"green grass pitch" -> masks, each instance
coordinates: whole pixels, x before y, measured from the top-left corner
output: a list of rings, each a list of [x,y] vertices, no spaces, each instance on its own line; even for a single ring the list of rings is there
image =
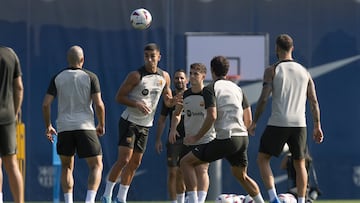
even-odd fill
[[[316,203],[360,203],[360,200],[317,200],[313,202]],[[169,201],[130,201],[127,203],[169,203]],[[53,203],[51,202],[42,201],[40,202],[26,202],[29,203]],[[206,201],[206,203],[214,203],[214,201]],[[75,202],[78,203],[83,203],[81,202]],[[4,202],[7,203],[11,203],[9,202]],[[265,202],[267,202],[266,200]]]

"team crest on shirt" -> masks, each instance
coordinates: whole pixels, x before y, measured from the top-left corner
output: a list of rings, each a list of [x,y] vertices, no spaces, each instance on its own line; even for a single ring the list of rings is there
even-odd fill
[[[200,101],[200,106],[203,107],[205,106],[203,105],[205,105],[203,101],[201,103]]]
[[[162,86],[163,84],[163,80],[159,80],[158,82],[158,86]]]
[[[149,94],[149,90],[148,89],[144,89],[143,91],[142,89],[142,95],[146,96],[147,95]]]

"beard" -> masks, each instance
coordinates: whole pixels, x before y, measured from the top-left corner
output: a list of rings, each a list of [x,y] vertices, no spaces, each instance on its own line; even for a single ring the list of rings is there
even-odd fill
[[[184,88],[185,87],[181,84],[175,84],[175,89],[179,91],[183,90]]]

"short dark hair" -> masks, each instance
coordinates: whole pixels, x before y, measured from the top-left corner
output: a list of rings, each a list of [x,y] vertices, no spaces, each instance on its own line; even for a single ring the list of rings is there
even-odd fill
[[[216,56],[211,60],[211,64],[210,62],[212,73],[213,71],[216,76],[226,76],[229,70],[229,62],[226,57],[222,56]]]
[[[205,73],[206,75],[207,70],[205,65],[201,63],[193,63],[190,65],[190,69],[194,69],[200,71],[201,73]]]
[[[155,51],[160,51],[160,50],[159,46],[155,43],[150,43],[146,45],[145,44],[144,51],[152,51],[157,50]]]
[[[290,50],[293,46],[293,39],[287,34],[281,34],[277,37],[276,41],[276,45],[281,49],[285,51],[290,51]]]
[[[186,77],[186,73],[185,69],[180,68],[176,70],[175,69],[174,75],[179,72],[181,72],[185,74]]]

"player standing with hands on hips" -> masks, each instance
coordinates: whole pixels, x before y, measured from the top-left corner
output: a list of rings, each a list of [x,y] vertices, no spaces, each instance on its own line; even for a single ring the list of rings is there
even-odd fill
[[[125,203],[130,185],[137,169],[140,165],[146,146],[150,129],[152,127],[157,105],[162,94],[165,104],[169,107],[173,106],[174,104],[170,87],[170,77],[168,73],[158,67],[158,63],[161,59],[160,50],[157,44],[151,43],[145,46],[144,51],[144,66],[135,71],[130,72],[127,77],[118,90],[116,97],[117,102],[128,107],[123,112],[119,121],[119,131],[118,158],[112,167],[107,180],[105,190],[101,200],[106,203],[110,203],[114,186],[121,175],[119,191],[115,202]]]
[[[73,203],[73,193],[74,181],[73,177],[74,163],[74,156],[76,152],[80,158],[85,158],[89,169],[88,186],[85,203],[94,203],[97,191],[101,181],[103,167],[102,158],[102,148],[98,136],[104,135],[105,131],[105,108],[101,96],[99,80],[95,74],[87,70],[83,69],[84,60],[84,56],[82,48],[78,46],[73,46],[68,50],[67,57],[69,66],[54,76],[51,81],[43,102],[43,117],[46,129],[45,133],[48,139],[53,143],[53,135],[58,134],[57,147],[57,152],[60,156],[61,164],[61,182],[65,203]],[[54,128],[51,123],[50,107],[56,96],[58,98],[57,131]],[[96,127],[95,126],[93,105],[94,105],[98,123]]]
[[[292,53],[294,48],[293,40],[288,34],[280,34],[276,40],[276,53],[279,60],[277,63],[267,68],[264,73],[262,92],[258,101],[253,121],[249,129],[250,134],[254,134],[256,124],[265,108],[268,99],[272,93],[272,111],[265,130],[261,138],[257,162],[264,184],[268,192],[271,203],[280,203],[277,194],[275,186],[274,179],[270,164],[270,160],[272,156],[278,156],[282,153],[283,146],[287,143],[294,160],[294,167],[296,171],[296,182],[298,193],[298,203],[304,203],[307,185],[307,171],[305,165],[305,157],[307,137],[306,118],[305,114],[306,102],[308,99],[313,119],[313,138],[317,144],[323,142],[323,134],[320,121],[320,112],[314,83],[308,71],[300,64],[294,61],[292,57]]]

